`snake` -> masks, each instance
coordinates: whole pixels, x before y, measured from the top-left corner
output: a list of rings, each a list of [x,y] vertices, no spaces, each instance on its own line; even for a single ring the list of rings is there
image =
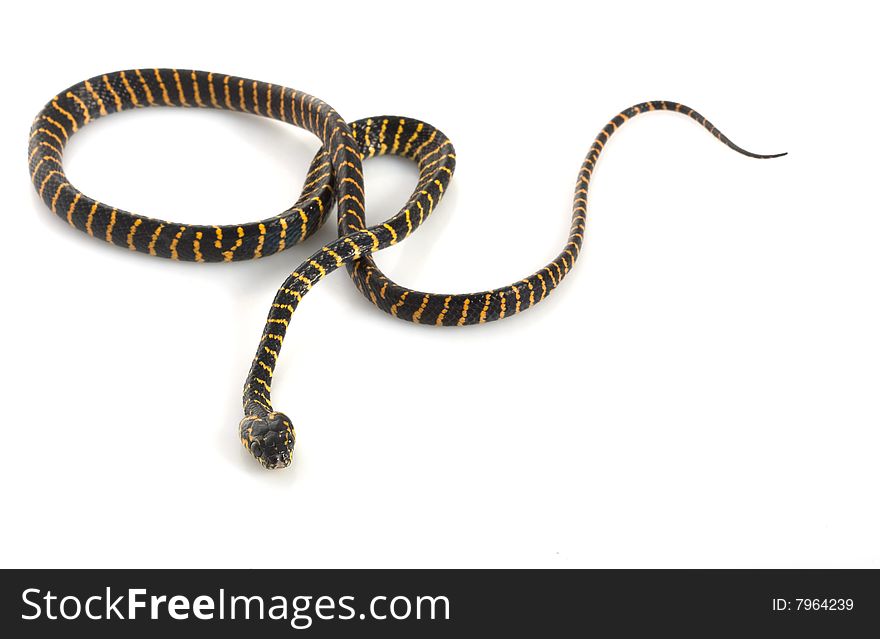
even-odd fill
[[[244,447],[266,470],[290,466],[297,435],[290,417],[272,407],[271,381],[292,317],[306,294],[319,282],[344,265],[357,289],[376,307],[400,320],[439,326],[462,326],[492,322],[516,315],[542,302],[571,271],[582,249],[586,227],[589,186],[596,163],[610,137],[628,120],[651,111],[675,111],[695,121],[725,145],[744,156],[762,159],[780,157],[786,154],[755,154],[734,144],[701,114],[681,103],[661,100],[641,102],[618,113],[596,135],[577,174],[569,233],[559,254],[542,268],[501,288],[470,293],[442,294],[412,290],[393,281],[377,267],[372,254],[406,239],[433,213],[449,186],[457,157],[450,139],[436,127],[414,118],[388,115],[347,122],[327,103],[307,93],[276,84],[205,71],[163,68],[141,68],[102,74],[73,85],[48,101],[32,122],[28,150],[30,178],[40,198],[51,211],[74,228],[106,242],[133,251],[174,260],[202,262],[230,262],[271,256],[304,241],[318,230],[336,205],[337,238],[311,254],[284,280],[273,299],[242,393],[243,417],[236,431]],[[239,112],[290,123],[317,136],[322,145],[311,162],[299,200],[281,213],[255,222],[227,225],[202,225],[171,222],[130,212],[86,196],[67,180],[62,164],[63,149],[72,135],[88,123],[115,112],[154,106],[208,108]],[[400,211],[380,224],[366,224],[363,161],[381,155],[399,156],[416,163],[419,175],[416,186]]]

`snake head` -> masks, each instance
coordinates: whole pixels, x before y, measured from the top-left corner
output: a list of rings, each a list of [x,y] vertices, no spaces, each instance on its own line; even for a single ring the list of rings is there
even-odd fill
[[[246,416],[240,423],[240,435],[242,443],[249,452],[267,469],[285,468],[291,464],[296,435],[290,419],[281,412],[272,412],[264,416]]]

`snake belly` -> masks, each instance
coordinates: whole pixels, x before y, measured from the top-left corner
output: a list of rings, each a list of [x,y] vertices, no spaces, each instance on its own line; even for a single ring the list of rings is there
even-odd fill
[[[447,189],[455,168],[455,151],[449,139],[435,127],[415,119],[388,115],[359,120],[349,125],[331,106],[309,94],[279,85],[218,73],[179,69],[134,69],[99,75],[71,86],[48,102],[33,121],[29,146],[30,177],[41,199],[59,218],[89,235],[130,250],[181,261],[214,262],[254,259],[277,253],[309,238],[325,221],[336,203],[338,238],[316,251],[285,279],[273,301],[243,391],[244,416],[238,427],[243,446],[267,469],[289,466],[297,437],[291,419],[271,406],[271,380],[291,318],[305,295],[322,279],[344,264],[359,291],[375,306],[398,318],[417,323],[444,326],[462,326],[504,319],[540,303],[556,288],[573,267],[581,249],[585,231],[588,191],[595,164],[610,136],[631,117],[655,110],[677,111],[693,119],[733,150],[751,157],[766,158],[782,156],[754,154],[735,145],[699,113],[677,102],[655,101],[639,103],[617,114],[596,136],[578,172],[569,233],[561,252],[543,268],[506,286],[490,290],[461,294],[441,294],[416,291],[395,283],[376,266],[371,254],[406,239],[431,215]],[[93,120],[115,112],[151,106],[214,108],[257,115],[293,124],[316,135],[323,144],[311,163],[300,198],[283,213],[254,222],[229,225],[196,225],[159,220],[120,209],[84,195],[67,180],[62,167],[63,150],[71,135]],[[405,157],[418,164],[418,183],[401,211],[381,224],[366,225],[362,160],[385,154]]]

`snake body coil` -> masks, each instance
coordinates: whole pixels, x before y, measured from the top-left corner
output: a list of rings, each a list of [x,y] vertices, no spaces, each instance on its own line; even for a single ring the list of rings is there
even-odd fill
[[[780,156],[752,154],[733,144],[700,114],[676,102],[654,101],[634,105],[615,116],[597,135],[578,173],[569,238],[558,256],[538,271],[503,288],[465,294],[435,294],[411,290],[393,282],[378,269],[370,254],[404,240],[432,213],[445,192],[454,171],[456,157],[450,140],[441,132],[425,122],[398,116],[373,117],[347,124],[335,110],[316,97],[282,86],[210,72],[170,69],[136,69],[101,75],[77,84],[53,98],[36,117],[30,133],[29,162],[32,182],[46,205],[70,225],[93,236],[128,249],[175,260],[216,262],[252,259],[277,253],[308,238],[324,221],[336,202],[338,239],[315,252],[286,279],[275,296],[243,391],[244,418],[238,427],[243,445],[267,468],[286,467],[291,461],[296,435],[290,418],[272,408],[270,393],[272,376],[291,317],[305,294],[319,281],[344,264],[358,289],[377,307],[399,318],[418,323],[457,327],[502,319],[536,305],[555,289],[573,266],[583,244],[588,190],[595,163],[610,136],[631,117],[654,110],[674,110],[692,118],[733,150],[756,159]],[[113,112],[148,106],[205,107],[245,112],[290,123],[314,133],[324,144],[312,162],[300,199],[283,213],[255,222],[221,226],[174,223],[142,216],[93,200],[68,183],[61,164],[64,146],[72,134],[91,121]],[[404,207],[387,221],[370,227],[365,224],[363,159],[388,154],[410,158],[419,168],[419,181]]]

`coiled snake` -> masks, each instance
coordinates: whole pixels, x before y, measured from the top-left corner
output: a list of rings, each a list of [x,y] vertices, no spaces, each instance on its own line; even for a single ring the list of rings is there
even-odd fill
[[[274,254],[308,238],[325,221],[335,201],[337,208],[338,239],[312,254],[284,282],[274,298],[243,392],[244,417],[238,428],[242,443],[266,469],[289,466],[296,438],[291,419],[273,409],[270,398],[272,376],[289,323],[304,295],[319,281],[344,264],[358,289],[378,308],[406,321],[443,326],[460,326],[500,320],[536,305],[557,287],[576,262],[584,238],[588,190],[595,163],[610,136],[631,117],[654,110],[675,110],[693,119],[733,150],[753,158],[771,158],[783,155],[758,155],[736,146],[698,112],[676,102],[648,101],[619,112],[597,135],[578,173],[569,235],[559,256],[538,271],[502,288],[465,294],[436,294],[410,290],[390,280],[377,267],[370,254],[406,239],[434,211],[449,183],[455,167],[455,152],[449,139],[435,127],[415,119],[396,116],[373,117],[347,124],[333,108],[311,95],[282,86],[222,74],[182,69],[135,69],[100,75],[74,85],[49,101],[33,122],[29,146],[29,166],[34,187],[47,206],[73,227],[123,248],[177,260],[214,262],[252,259]],[[62,166],[62,151],[70,136],[91,121],[113,112],[148,106],[205,107],[245,112],[290,123],[316,134],[324,144],[312,162],[300,199],[284,213],[255,222],[236,225],[206,226],[169,222],[138,215],[97,201],[80,192],[67,181]],[[365,224],[363,159],[386,153],[409,158],[419,166],[419,181],[403,208],[386,222],[371,226]]]

